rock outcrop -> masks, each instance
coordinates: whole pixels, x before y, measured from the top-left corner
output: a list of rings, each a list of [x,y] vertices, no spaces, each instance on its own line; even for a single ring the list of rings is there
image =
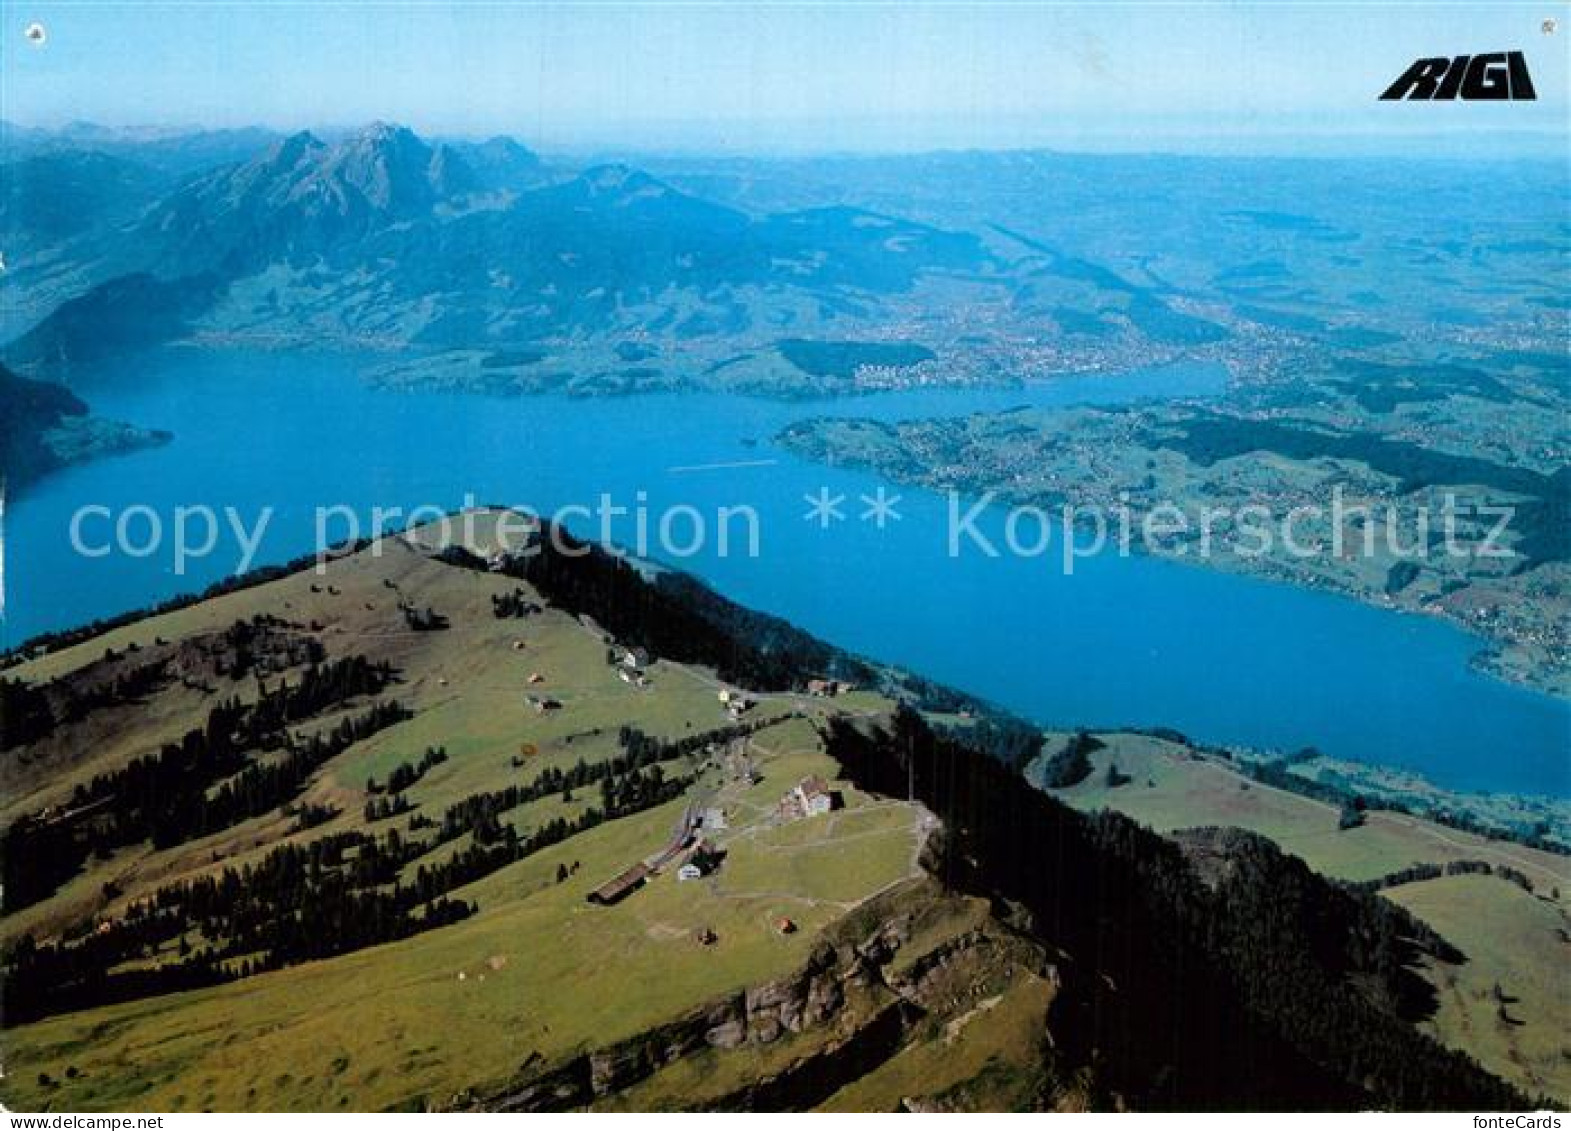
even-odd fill
[[[530,1066],[520,1081],[474,1105],[487,1110],[546,1111],[588,1106],[633,1086],[683,1058],[709,1051],[724,1053],[813,1031],[833,1030],[812,1051],[782,1071],[700,1105],[711,1109],[730,1110],[808,1106],[881,1064],[901,1048],[916,1024],[934,1010],[946,1010],[981,992],[983,983],[1006,966],[1019,964],[1052,975],[1039,948],[997,925],[969,930],[916,957],[896,974],[889,965],[913,939],[913,913],[905,911],[876,917],[871,929],[821,940],[803,965],[786,977],[754,985],[714,1000],[674,1021],[552,1066]]]

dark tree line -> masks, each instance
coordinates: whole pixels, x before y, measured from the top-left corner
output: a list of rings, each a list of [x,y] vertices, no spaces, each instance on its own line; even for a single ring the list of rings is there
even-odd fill
[[[1264,784],[1316,799],[1337,807],[1352,806],[1364,811],[1375,809],[1408,814],[1491,839],[1504,839],[1561,855],[1571,854],[1563,841],[1556,839],[1547,821],[1528,831],[1494,826],[1470,813],[1424,806],[1417,808],[1393,796],[1366,797],[1353,785],[1332,774],[1313,778],[1292,772],[1291,767],[1300,757],[1290,757],[1250,763],[1241,761],[1235,762],[1241,770]],[[1231,755],[1226,750],[1212,749],[1207,752],[1231,761]],[[1177,740],[1188,742],[1180,735]]]
[[[158,604],[90,622],[77,628],[39,634],[24,641],[16,647],[0,655],[0,668],[17,664],[38,653],[52,653],[147,619],[196,605],[219,596],[252,588],[305,571],[318,563],[318,554],[305,554],[281,565],[264,567],[218,581],[199,592],[180,595]],[[356,552],[370,544],[370,539],[363,538],[341,548],[345,552]]]
[[[232,697],[211,707],[204,727],[191,730],[180,740],[77,787],[63,813],[43,812],[19,818],[0,839],[0,873],[4,879],[4,911],[10,912],[44,899],[79,871],[90,855],[106,856],[118,848],[148,840],[163,848],[215,831],[293,800],[315,768],[365,736],[408,716],[397,704],[379,704],[358,717],[344,720],[327,733],[298,741],[288,728],[357,696],[378,693],[393,679],[390,667],[355,656],[306,669],[296,684],[281,681],[249,706]],[[248,764],[251,751],[283,749],[285,755],[266,764]]]
[[[240,721],[242,740],[261,749],[276,748],[286,744],[288,726],[307,720],[357,697],[378,694],[394,680],[393,668],[385,662],[374,662],[357,654],[306,669],[297,683],[280,682],[276,687],[264,688],[263,694]]]
[[[688,576],[668,571],[649,579],[627,560],[601,548],[578,542],[560,528],[549,528],[527,555],[508,559],[502,572],[532,584],[552,605],[577,615],[589,615],[620,641],[670,659],[712,667],[722,679],[762,690],[800,689],[809,679],[826,676],[866,685],[877,678],[872,668],[785,622],[738,606]]]
[[[0,750],[8,750],[40,741],[54,731],[57,721],[49,696],[43,690],[23,681],[0,677]]]
[[[529,802],[599,785],[605,809],[612,818],[642,808],[653,792],[680,793],[679,779],[666,779],[661,773],[658,787],[643,779],[636,786],[627,783],[647,768],[658,768],[658,764],[692,756],[704,748],[752,733],[765,723],[761,721],[719,728],[669,741],[656,739],[633,727],[622,727],[619,733],[620,754],[591,764],[581,758],[568,768],[547,767],[529,782],[471,795],[448,807],[435,822],[437,843],[445,843],[477,828],[496,829],[500,815]]]
[[[394,940],[463,919],[474,912],[473,905],[435,895],[417,902],[411,890],[396,885],[397,870],[409,851],[392,835],[384,844],[356,832],[323,838],[307,846],[281,845],[257,864],[159,889],[151,898],[132,906],[124,918],[42,945],[25,935],[5,958],[4,1010],[13,1024],[54,1014],[209,985]],[[124,970],[127,961],[161,959],[155,964]],[[198,950],[187,941],[192,934],[208,941]],[[172,961],[161,953],[170,948],[176,953]]]
[[[207,795],[187,795],[165,810],[150,834],[154,848],[165,848],[212,833],[280,807],[300,794],[315,771],[351,746],[384,729],[411,718],[413,713],[396,702],[376,703],[361,714],[341,720],[326,735],[316,734],[303,741],[290,739],[287,753],[266,763],[252,763]]]
[[[494,594],[491,599],[493,616],[497,619],[522,619],[542,612],[542,606],[530,598],[527,592],[520,588],[516,588],[507,593]]]
[[[1067,955],[1052,1023],[1062,1069],[1088,1068],[1105,1103],[1116,1093],[1137,1108],[1398,1109],[1503,1110],[1529,1107],[1528,1099],[1460,1053],[1445,1048],[1412,1024],[1432,1005],[1431,990],[1410,969],[1426,953],[1451,959],[1460,957],[1393,903],[1328,882],[1263,839],[1234,831],[1202,833],[1182,847],[1113,812],[1082,815],[1036,789],[995,759],[933,732],[914,713],[902,711],[888,732],[868,733],[843,720],[829,724],[831,752],[861,788],[902,796],[908,787],[945,822],[940,874],[950,885],[1003,898],[1029,912],[1032,933]]]
[[[171,683],[170,667],[174,658],[165,647],[163,654],[139,663],[125,665],[112,675],[95,678],[91,667],[69,680],[58,680],[36,687],[17,680],[0,678],[0,750],[29,745],[49,737],[58,726],[77,723],[100,710],[136,703]],[[216,665],[219,673],[238,681],[264,666],[275,669],[303,664],[318,665],[324,660],[323,646],[313,637],[292,632],[286,621],[260,614],[250,620],[238,620],[216,636]],[[120,660],[123,655],[106,648],[103,658],[105,664]],[[134,654],[140,650],[133,642],[124,655]]]
[[[1080,731],[1071,736],[1062,748],[1053,754],[1044,764],[1041,776],[1041,783],[1045,788],[1054,789],[1068,788],[1078,784],[1090,776],[1093,768],[1089,755],[1105,747],[1105,742],[1086,732]]]
[[[391,819],[413,809],[413,805],[402,793],[388,796],[376,796],[368,797],[363,808],[363,815],[366,822],[371,823]]]
[[[340,815],[341,810],[331,805],[306,803],[296,806],[292,814],[295,818],[294,831],[305,831],[326,824]]]
[[[1531,895],[1535,890],[1533,882],[1525,873],[1508,865],[1495,865],[1480,859],[1449,860],[1444,867],[1428,863],[1418,863],[1373,879],[1346,883],[1351,888],[1362,891],[1373,892],[1412,883],[1436,879],[1442,876],[1471,875],[1495,876],[1515,885]]]
[[[325,660],[325,649],[316,637],[296,630],[289,622],[267,614],[259,614],[248,620],[237,620],[221,634],[219,641],[218,674],[240,681],[253,672],[302,665],[319,665]]]
[[[399,608],[407,627],[415,632],[436,631],[447,629],[450,623],[448,617],[429,607],[422,608],[406,603],[400,603]]]
[[[979,719],[968,724],[944,728],[943,732],[1017,770],[1022,769],[1040,753],[1044,744],[1044,736],[1040,727],[1026,721],[999,715]]]
[[[40,944],[25,935],[6,957],[3,1006],[10,1022],[208,985],[392,941],[462,920],[477,909],[451,892],[599,824],[668,802],[689,788],[690,777],[667,777],[661,764],[744,727],[727,729],[670,743],[652,742],[631,731],[633,749],[603,763],[545,770],[530,783],[502,791],[472,795],[448,808],[431,837],[406,836],[395,828],[378,837],[358,830],[331,834],[307,844],[282,844],[255,863],[163,887],[130,907],[123,918],[105,923],[83,922],[56,942]],[[600,785],[602,802],[570,820],[557,816],[525,835],[501,815],[523,803],[559,793],[567,781]],[[422,861],[434,849],[467,836],[470,841],[438,862]],[[121,967],[138,959],[155,965],[130,971]],[[418,862],[412,880],[401,879],[407,867]],[[200,949],[189,946],[191,936],[206,940]]]
[[[877,686],[890,695],[934,712],[974,711],[1001,720],[1006,713],[971,696],[913,674],[871,664],[776,617],[735,604],[688,574],[666,570],[648,576],[625,558],[602,547],[580,541],[561,527],[544,523],[526,553],[502,560],[496,567],[503,575],[528,582],[555,607],[573,614],[591,617],[621,643],[676,661],[711,667],[723,680],[764,691],[803,690],[810,679],[828,678],[863,686]],[[520,588],[492,600],[496,616],[523,616],[538,610]],[[453,545],[435,555],[450,566],[491,572],[492,564],[463,548]]]
[[[390,794],[398,794],[413,786],[430,770],[446,762],[448,758],[445,746],[436,746],[425,749],[418,763],[402,762],[392,770],[385,785],[377,783],[373,777],[367,780],[366,787],[368,793],[379,793],[384,791]]]
[[[49,688],[60,698],[55,713],[60,724],[74,724],[97,711],[139,701],[168,684],[170,660],[166,657],[131,666],[108,679],[82,689],[72,689],[57,682]]]

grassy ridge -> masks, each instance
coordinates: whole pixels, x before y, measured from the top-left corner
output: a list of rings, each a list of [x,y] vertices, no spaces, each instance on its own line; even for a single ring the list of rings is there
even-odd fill
[[[749,717],[765,724],[749,747],[763,780],[727,799],[734,830],[723,870],[710,882],[683,885],[667,873],[615,908],[591,907],[586,892],[666,842],[685,800],[594,828],[453,893],[481,909],[473,919],[429,934],[208,989],[59,1016],[7,1032],[7,1103],[22,1108],[354,1108],[446,1104],[473,1086],[507,1078],[532,1058],[552,1059],[644,1029],[699,1000],[788,972],[805,958],[818,932],[862,899],[911,875],[921,834],[913,809],[846,792],[846,809],[809,830],[768,827],[781,791],[806,775],[837,776],[808,718],[826,707],[806,698],[763,696]],[[670,740],[730,724],[713,674],[656,659],[647,670],[650,686],[638,689],[617,677],[600,634],[555,608],[518,621],[493,616],[491,595],[515,590],[517,580],[435,562],[418,548],[395,540],[333,563],[324,576],[294,574],[124,626],[18,667],[22,679],[62,678],[99,661],[105,649],[197,638],[264,611],[287,618],[321,640],[328,655],[367,654],[398,666],[397,694],[415,716],[355,744],[322,767],[301,799],[339,812],[331,821],[305,831],[275,812],[163,851],[136,845],[97,861],[56,896],[4,923],[11,938],[24,929],[46,937],[68,923],[113,918],[160,886],[258,862],[277,846],[405,823],[364,821],[365,785],[440,744],[449,754],[404,791],[416,814],[434,815],[467,796],[616,754],[621,726]],[[62,800],[78,782],[198,718],[204,697],[177,684],[150,702],[95,714],[92,733],[114,739],[87,753],[69,727],[12,769],[28,782],[15,812]],[[503,816],[522,833],[579,813],[598,796],[545,796]],[[438,609],[451,623],[445,631],[409,633],[397,609],[402,602]],[[525,700],[529,693],[550,694],[562,708],[539,715]],[[723,774],[710,770],[698,788],[715,797],[728,787]],[[883,709],[871,696],[838,701],[851,709]],[[712,947],[694,941],[702,929],[718,936]],[[784,935],[776,927],[787,916],[798,929]]]
[[[1092,771],[1079,785],[1053,793],[1080,810],[1115,809],[1164,834],[1209,824],[1239,827],[1263,834],[1328,877],[1365,882],[1421,864],[1444,866],[1473,860],[1528,877],[1532,892],[1499,875],[1447,875],[1387,888],[1382,894],[1434,928],[1466,956],[1466,963],[1429,962],[1424,971],[1438,993],[1438,1010],[1425,1026],[1446,1044],[1468,1051],[1487,1067],[1529,1091],[1566,1099],[1571,1096],[1571,1061],[1567,1060],[1563,1021],[1571,1010],[1571,992],[1563,976],[1565,935],[1571,923],[1571,859],[1454,829],[1402,814],[1370,811],[1358,827],[1339,828],[1339,807],[1254,781],[1226,762],[1204,756],[1176,741],[1136,733],[1100,734],[1104,747],[1091,753]],[[1127,781],[1109,787],[1107,770],[1115,764]],[[1069,736],[1053,736],[1047,745],[1053,749]],[[1503,1004],[1496,985],[1510,1001]]]

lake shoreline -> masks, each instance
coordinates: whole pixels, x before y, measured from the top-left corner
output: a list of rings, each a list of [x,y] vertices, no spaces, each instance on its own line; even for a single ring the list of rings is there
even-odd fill
[[[625,503],[647,490],[652,512],[688,504],[707,514],[741,502],[758,508],[766,531],[764,554],[666,559],[717,590],[859,653],[957,687],[1047,726],[1168,725],[1209,742],[1291,750],[1309,744],[1365,764],[1385,764],[1394,753],[1448,788],[1483,787],[1550,796],[1571,791],[1562,759],[1568,716],[1562,702],[1470,669],[1477,638],[1429,618],[1401,617],[1329,594],[1203,570],[1170,570],[1162,559],[1087,560],[1067,579],[1037,564],[945,557],[943,502],[912,491],[886,530],[861,520],[857,495],[871,495],[884,480],[771,451],[766,439],[803,414],[800,406],[721,394],[612,398],[377,395],[343,359],[181,353],[154,359],[103,405],[121,418],[172,428],[174,444],[68,470],[43,481],[7,514],[13,593],[4,629],[9,642],[151,605],[228,579],[236,563],[220,554],[192,563],[181,577],[159,559],[83,559],[65,542],[66,520],[81,505],[176,507],[195,503],[279,511],[253,562],[288,562],[314,544],[309,517],[313,505],[341,503],[362,512],[382,503],[461,505],[463,498],[530,504],[546,514],[608,494]],[[1045,388],[891,394],[818,402],[810,411],[894,418],[1112,398],[1194,397],[1225,384],[1225,372],[1200,369],[1062,379]],[[820,488],[846,496],[847,517],[830,531],[802,521],[805,497]],[[1475,756],[1501,742],[1521,753],[1505,775]],[[352,420],[367,443],[350,452],[340,441],[343,421]],[[465,440],[457,450],[428,442],[433,428]],[[745,466],[716,475],[673,471],[716,464]],[[611,538],[632,545],[630,519]]]
[[[1494,632],[1441,602],[1421,602],[1382,592],[1360,585],[1352,572],[1315,572],[1294,566],[1276,557],[1260,555],[1247,557],[1230,553],[1225,546],[1203,558],[1189,553],[1190,543],[1180,542],[1175,551],[1136,536],[1128,544],[1130,554],[1350,599],[1363,606],[1384,611],[1438,620],[1460,631],[1478,643],[1468,662],[1476,672],[1510,686],[1526,689],[1571,705],[1571,669],[1510,638],[1502,629]],[[827,465],[854,469],[889,478],[900,484],[937,493],[954,492],[973,502],[988,498],[992,508],[1029,507],[1062,513],[1065,508],[1082,509],[1091,504],[1064,491],[1046,493],[968,483],[919,465],[911,465],[905,453],[885,459],[857,451],[847,453],[841,432],[860,432],[856,422],[822,416],[794,423],[775,438],[775,444],[800,457]],[[1076,525],[1075,534],[1100,533],[1088,522]],[[1135,525],[1152,511],[1134,507]],[[927,421],[898,422],[920,428]]]

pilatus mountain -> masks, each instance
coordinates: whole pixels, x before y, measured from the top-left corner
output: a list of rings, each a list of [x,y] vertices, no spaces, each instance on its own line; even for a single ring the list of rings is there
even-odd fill
[[[23,369],[59,378],[124,348],[191,337],[222,341],[380,348],[537,345],[543,338],[622,336],[634,330],[678,340],[737,334],[766,319],[779,331],[828,309],[854,321],[880,310],[930,276],[984,277],[999,266],[977,238],[850,208],[825,208],[756,216],[690,196],[635,168],[608,164],[575,171],[549,168],[527,149],[503,138],[480,144],[430,143],[405,128],[379,124],[331,144],[306,131],[274,141],[248,160],[226,164],[173,184],[129,160],[98,152],[48,153],[28,159],[28,190],[7,201],[8,212],[55,195],[37,190],[38,179],[69,185],[80,177],[104,188],[73,206],[71,222],[7,216],[59,242],[15,268],[9,282],[19,310],[37,321],[9,347],[9,359]]]

